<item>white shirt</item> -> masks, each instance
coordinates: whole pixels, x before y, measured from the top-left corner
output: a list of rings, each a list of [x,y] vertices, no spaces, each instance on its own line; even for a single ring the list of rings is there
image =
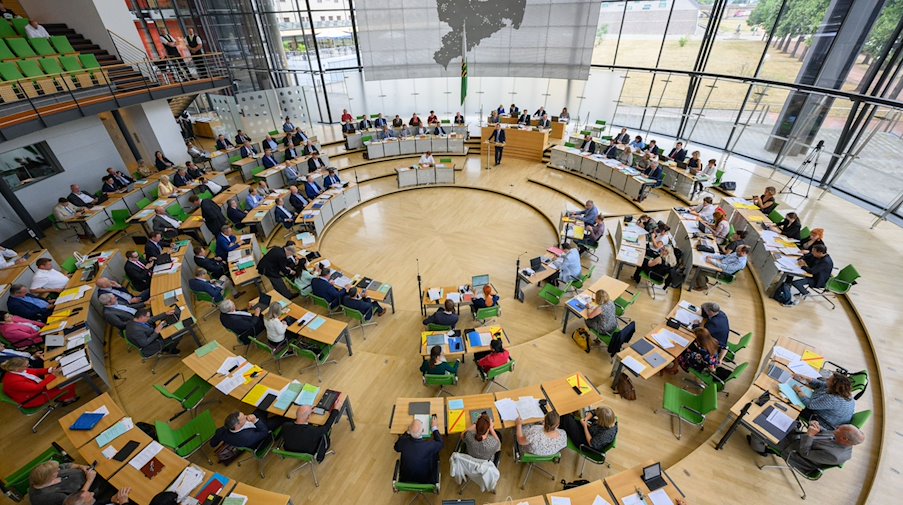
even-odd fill
[[[87,204],[91,204],[94,200],[95,199],[91,196],[83,192],[80,192],[75,195]]]
[[[425,154],[423,154],[418,162],[423,165],[431,165],[435,164],[434,159],[432,155],[428,156]]]
[[[18,255],[14,250],[3,248],[2,251],[2,257],[0,257],[0,268],[6,268],[14,265],[16,259]]]
[[[212,181],[206,181],[205,184],[211,192],[211,193],[215,195],[222,191],[222,186]]]
[[[714,213],[716,209],[715,205],[711,204],[706,204],[704,203],[697,207],[696,211],[705,221],[712,222],[714,219]]]
[[[41,378],[25,371],[21,371],[23,372],[9,372],[14,374],[19,375],[35,382],[35,383],[39,383],[43,381],[42,380]]]
[[[161,217],[167,222],[175,228],[179,228],[181,224],[181,222],[175,219],[170,216],[164,214],[160,214],[159,217]]]
[[[29,24],[25,28],[27,38],[50,38],[50,35],[42,25],[38,25],[36,29]]]
[[[277,318],[265,318],[264,323],[267,333],[267,337],[270,342],[277,343],[284,342],[286,330],[288,325],[282,320]]]
[[[34,274],[31,284],[31,289],[62,289],[67,285],[70,279],[64,274],[54,269],[46,270],[38,268]]]

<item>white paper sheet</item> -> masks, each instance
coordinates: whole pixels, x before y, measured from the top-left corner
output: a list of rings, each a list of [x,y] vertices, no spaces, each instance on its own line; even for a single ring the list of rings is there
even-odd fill
[[[633,371],[637,374],[640,374],[647,367],[635,359],[631,356],[626,356],[622,361],[622,363]]]
[[[635,493],[622,497],[620,501],[624,505],[647,505],[642,498]]]
[[[670,332],[667,332],[667,330],[664,330],[653,334],[652,337],[658,345],[664,349],[669,349],[674,347],[669,335]]]
[[[775,345],[773,349],[773,354],[775,358],[780,358],[792,363],[800,360],[801,356],[783,347]]]
[[[244,357],[240,356],[234,356],[232,357],[226,358],[219,368],[218,367],[217,373],[221,375],[228,375],[230,370],[234,367],[241,365],[247,361]]]
[[[244,378],[242,374],[237,374],[232,376],[228,377],[215,386],[216,388],[224,394],[228,395],[234,390],[238,387],[244,384]]]
[[[538,400],[531,396],[519,398],[517,402],[517,409],[522,419],[541,418],[545,415],[539,406]]]
[[[153,441],[134,457],[129,463],[130,465],[139,470],[160,452],[165,448],[157,441]]]
[[[766,419],[766,421],[782,431],[787,431],[793,423],[794,419],[788,416],[781,411],[777,409],[773,409],[772,411]]]
[[[117,450],[114,446],[110,445],[102,451],[102,455],[106,458],[111,460],[118,452],[118,448]]]
[[[460,303],[461,299],[461,294],[457,292],[453,293],[448,293],[446,297],[449,300],[455,303]]]
[[[810,379],[816,379],[821,377],[818,371],[811,366],[807,363],[802,361],[797,361],[789,364],[788,368],[789,367],[791,371],[797,374]]]
[[[506,398],[495,401],[495,405],[498,411],[500,416],[503,421],[514,421],[519,415],[517,405],[513,400]]]
[[[648,494],[648,498],[649,497],[653,505],[674,505],[670,498],[667,494],[664,489],[659,489]]]
[[[58,360],[61,366],[65,367],[65,366],[86,356],[84,349],[62,356]]]
[[[567,497],[563,497],[551,496],[551,505],[571,505],[571,500]]]
[[[63,366],[61,372],[64,377],[71,377],[80,373],[86,369],[90,369],[90,364],[86,356],[83,356],[75,361]]]
[[[675,318],[680,322],[685,325],[691,325],[701,321],[702,317],[698,315],[688,311],[680,307],[675,314]]]
[[[609,502],[599,495],[598,494],[594,500],[592,505],[611,505]]]
[[[106,405],[102,405],[102,406],[95,410],[90,412],[91,413],[98,414],[102,414],[105,416],[109,414],[109,409]]]

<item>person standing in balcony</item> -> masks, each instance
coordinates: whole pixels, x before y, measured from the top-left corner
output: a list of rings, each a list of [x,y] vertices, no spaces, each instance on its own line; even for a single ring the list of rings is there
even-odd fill
[[[203,43],[202,39],[195,32],[193,28],[188,28],[188,35],[186,39],[187,45],[192,57],[199,79],[205,79],[209,77],[204,56]]]
[[[161,42],[165,48],[166,58],[169,66],[175,79],[180,81],[190,79],[190,74],[187,65],[186,65],[178,48],[178,42],[168,29],[164,28],[160,38]]]

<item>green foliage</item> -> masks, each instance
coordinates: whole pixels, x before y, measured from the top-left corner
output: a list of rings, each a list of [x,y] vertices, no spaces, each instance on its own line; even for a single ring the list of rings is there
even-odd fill
[[[686,36],[682,36],[678,41],[679,46],[681,47],[685,47],[688,42],[688,38]]]
[[[760,0],[748,18],[746,23],[750,26],[761,26],[768,30],[773,26],[777,15],[780,8],[781,0]]]
[[[879,16],[863,48],[863,52],[875,56],[879,54],[884,48],[897,25],[903,17],[903,0],[887,0],[883,10]]]
[[[780,37],[812,34],[816,32],[824,19],[830,0],[793,0],[788,2],[783,14],[776,28],[774,36]],[[751,26],[762,26],[766,31],[770,31],[774,26],[781,4],[781,0],[761,0],[746,21]]]
[[[609,28],[608,24],[603,24],[597,28],[597,30],[595,38],[595,42],[594,46],[598,46],[604,41],[605,37],[608,33]]]

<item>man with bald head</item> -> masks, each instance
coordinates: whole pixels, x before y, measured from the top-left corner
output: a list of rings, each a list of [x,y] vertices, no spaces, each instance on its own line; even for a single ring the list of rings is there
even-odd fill
[[[812,473],[819,469],[840,465],[851,459],[853,446],[863,443],[866,435],[858,427],[848,424],[839,426],[832,432],[821,427],[818,421],[811,421],[806,432],[802,433],[792,433],[784,438],[779,444],[779,448],[784,455],[789,454],[787,461],[793,467],[804,473]],[[760,437],[750,437],[749,442],[751,447],[762,455],[767,455],[765,443]]]
[[[443,442],[439,430],[437,417],[433,415],[431,419],[432,438],[423,438],[424,427],[420,421],[415,419],[411,424],[407,433],[403,434],[396,442],[394,447],[395,451],[400,453],[400,480],[404,482],[428,484],[436,483],[439,455],[443,448]]]
[[[143,291],[136,296],[131,293],[117,282],[111,279],[104,277],[99,277],[95,280],[95,284],[98,289],[98,295],[109,294],[114,295],[118,303],[127,304],[142,304],[149,299],[149,290]]]
[[[328,418],[323,425],[314,425],[310,424],[313,407],[305,405],[298,406],[296,420],[284,423],[282,429],[282,437],[285,450],[293,452],[315,455],[318,462],[323,461],[331,445],[330,432],[333,426],[341,418],[341,409],[347,395],[342,392],[335,402]]]

